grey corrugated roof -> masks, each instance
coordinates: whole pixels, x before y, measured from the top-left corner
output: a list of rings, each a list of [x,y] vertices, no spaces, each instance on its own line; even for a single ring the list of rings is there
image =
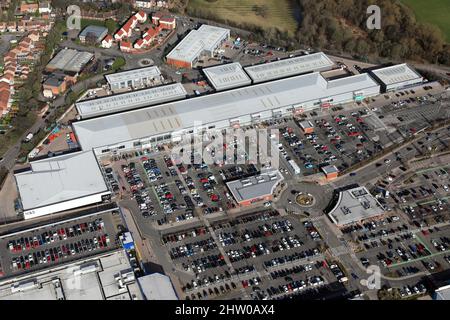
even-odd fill
[[[79,37],[86,37],[89,33],[94,34],[96,38],[102,38],[107,35],[108,29],[105,27],[93,25],[90,25],[86,27],[80,32]]]
[[[187,97],[187,93],[183,86],[179,83],[176,83],[167,85],[140,90],[88,100],[83,101],[76,103],[76,107],[80,116],[83,118],[87,118],[100,115],[104,115],[112,113],[141,107],[154,105],[160,103],[167,102]]]
[[[64,70],[65,71],[79,72],[83,68],[85,64],[87,64],[94,55],[88,52],[83,52],[72,49],[62,49],[47,65],[48,68]]]
[[[397,83],[415,80],[422,81],[422,76],[418,74],[415,70],[405,63],[401,64],[392,66],[378,69],[372,71],[374,75],[380,79],[384,84],[389,85]]]
[[[322,52],[317,53],[280,60],[244,68],[252,79],[254,83],[277,79],[289,76],[302,74],[307,72],[328,70],[332,68],[335,63]]]
[[[203,69],[203,71],[211,83],[217,91],[238,87],[246,85],[251,84],[251,80],[245,72],[239,62],[234,63],[230,63],[228,64],[215,66]]]
[[[96,159],[92,151],[84,151],[37,161],[31,163],[31,171],[15,174],[16,179],[24,210],[27,210],[83,197],[108,191],[108,190]]]
[[[195,122],[200,122],[204,125],[279,108],[303,103],[341,94],[380,86],[373,79],[366,75],[351,76],[351,81],[342,82],[338,80],[331,85],[318,72],[294,77],[202,96],[182,100],[170,103],[97,118],[72,123],[81,145],[85,150],[152,136],[170,133],[174,131],[170,128],[185,129],[193,127]],[[147,114],[155,108],[159,110],[170,109],[172,123],[176,122],[179,126],[167,126],[162,130],[157,129],[163,127],[150,125],[159,120]],[[163,120],[167,116],[161,116]]]

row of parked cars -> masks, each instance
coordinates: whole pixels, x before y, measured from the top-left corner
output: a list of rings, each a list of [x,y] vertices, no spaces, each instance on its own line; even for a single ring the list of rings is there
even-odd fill
[[[19,238],[8,242],[8,248],[11,252],[15,253],[38,248],[41,246],[56,242],[61,241],[81,235],[87,232],[94,232],[103,230],[104,224],[102,217],[91,222],[76,224],[70,227],[61,228],[48,230],[34,236],[24,237]]]
[[[110,242],[109,236],[106,234],[85,239],[81,239],[80,241],[65,244],[43,250],[38,250],[27,255],[22,255],[12,258],[12,267],[13,271],[22,270],[27,270],[40,265],[52,263],[56,263],[65,258],[76,255],[80,253],[84,253],[94,251],[98,249],[101,250],[107,248]]]
[[[316,248],[313,249],[305,250],[301,252],[297,252],[290,255],[286,255],[282,257],[273,258],[273,259],[264,262],[264,266],[267,268],[283,265],[297,261],[303,259],[310,257],[316,256],[320,254],[320,251]]]
[[[162,238],[163,243],[165,244],[173,242],[180,242],[184,240],[185,239],[193,237],[193,238],[204,235],[208,233],[206,227],[198,227],[188,230],[179,232],[175,234],[171,234],[165,235]]]
[[[222,254],[211,254],[213,255],[208,255],[194,260],[189,264],[185,263],[181,263],[185,271],[191,271],[191,270],[196,274],[198,274],[207,270],[208,269],[224,266],[226,263]]]
[[[218,248],[213,238],[211,237],[204,240],[198,241],[175,247],[170,250],[170,256],[172,260],[184,257],[190,257],[200,253],[206,252]]]

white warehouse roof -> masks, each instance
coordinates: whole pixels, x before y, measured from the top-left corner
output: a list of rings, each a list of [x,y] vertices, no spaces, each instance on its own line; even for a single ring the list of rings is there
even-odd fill
[[[179,300],[172,285],[171,281],[169,277],[165,275],[157,273],[144,276],[137,279],[142,292],[146,300]]]
[[[252,79],[254,83],[277,79],[289,76],[302,74],[313,71],[322,71],[331,69],[334,64],[327,55],[322,52],[306,55],[285,59],[244,68]]]
[[[152,66],[130,70],[125,71],[112,74],[109,74],[105,76],[106,79],[109,84],[116,83],[126,82],[132,80],[143,78],[156,78],[160,76],[161,72],[157,66]]]
[[[157,135],[169,134],[175,131],[192,128],[195,122],[201,121],[203,125],[214,123],[284,107],[296,105],[347,93],[380,87],[368,74],[361,74],[327,82],[319,73],[312,73],[298,76],[202,96],[182,100],[170,103],[82,121],[74,122],[73,126],[81,145],[84,150],[106,146]]]
[[[401,64],[392,66],[378,69],[372,71],[373,74],[386,85],[391,85],[404,82],[416,80],[420,82],[424,78],[413,69],[405,63]]]
[[[182,40],[166,57],[167,58],[181,61],[192,62],[201,55],[202,51],[213,51],[221,41],[229,36],[230,31],[231,30],[219,27],[207,25],[203,25],[197,30],[193,30],[185,37]]]
[[[251,84],[251,80],[245,72],[239,62],[231,63],[228,64],[215,66],[203,69],[203,71],[207,77],[210,82],[214,87],[218,91],[243,86]]]
[[[31,171],[24,172],[15,174],[17,185],[21,198],[24,211],[32,209],[59,203],[100,193],[107,192],[108,190],[98,164],[97,160],[92,151],[84,151],[42,160],[31,162]]]
[[[86,118],[118,112],[141,107],[148,106],[184,98],[188,95],[182,84],[178,83],[172,84],[118,94],[94,99],[83,101],[76,103],[76,107],[79,114],[82,118]]]

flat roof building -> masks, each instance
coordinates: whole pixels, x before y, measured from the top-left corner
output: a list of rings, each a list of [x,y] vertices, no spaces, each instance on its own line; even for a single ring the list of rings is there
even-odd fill
[[[103,202],[105,198],[109,198],[110,194],[105,182],[96,158],[93,152],[88,150],[32,162],[28,170],[15,173],[15,177],[21,201],[25,220],[28,219],[85,206],[92,204]]]
[[[383,207],[369,192],[365,187],[358,187],[345,190],[339,192],[335,206],[329,211],[328,215],[333,222],[338,226],[343,226],[361,221],[365,219],[376,217],[384,213],[385,211]]]
[[[105,75],[105,77],[111,90],[114,91],[121,89],[133,88],[160,84],[162,80],[161,72],[157,66],[150,66],[147,67],[129,70],[111,74]]]
[[[56,56],[47,64],[46,69],[50,71],[60,70],[78,73],[81,72],[85,65],[93,59],[94,55],[88,52],[83,52],[72,49],[63,49],[58,52]]]
[[[143,294],[145,300],[179,300],[174,289],[171,281],[169,277],[165,275],[158,273],[154,273],[149,275],[144,276],[137,279],[140,288]]]
[[[137,283],[132,269],[126,254],[122,249],[116,251],[107,253],[70,263],[39,271],[32,272],[22,276],[0,282],[0,300],[143,300],[144,298]]]
[[[332,180],[337,178],[339,173],[339,171],[337,167],[333,165],[329,165],[321,168],[323,172],[324,173],[327,180]]]
[[[300,108],[306,111],[319,108],[324,104],[339,104],[353,101],[356,93],[369,97],[379,94],[379,86],[367,73],[331,81],[327,81],[318,73],[303,75],[225,91],[121,113],[77,122],[72,124],[81,145],[84,150],[96,149],[96,153],[105,153],[110,151],[135,148],[139,143],[143,145],[156,144],[162,141],[168,142],[173,138],[185,135],[194,128],[195,123],[201,122],[201,129],[220,129],[239,126],[295,113],[296,109]]]
[[[245,72],[242,67],[240,63],[237,62],[233,63],[228,64],[215,66],[203,69],[203,71],[209,81],[216,91],[219,91],[233,88],[240,87],[251,84],[251,80]]]
[[[445,285],[447,286],[443,286],[435,290],[433,297],[434,300],[450,300],[450,285]]]
[[[129,92],[87,100],[76,103],[76,107],[79,115],[82,119],[85,119],[109,114],[122,111],[130,110],[176,100],[185,98],[187,96],[187,92],[182,85],[177,83]]]
[[[193,66],[198,60],[201,55],[206,55],[213,56],[214,51],[225,41],[230,37],[230,30],[214,26],[207,25],[203,25],[197,30],[193,30],[185,37],[181,41],[166,57],[167,63],[180,68],[192,68]]]
[[[334,65],[333,61],[326,55],[322,52],[311,54],[276,61],[253,66],[249,66],[244,68],[254,83],[256,83],[273,80],[295,75],[298,75],[310,72],[318,72],[332,69]]]
[[[79,38],[82,43],[84,43],[87,41],[91,40],[95,42],[96,43],[100,43],[102,40],[108,33],[108,29],[105,27],[93,25],[89,25],[82,30],[79,35]]]
[[[242,206],[247,206],[260,201],[267,201],[272,200],[275,189],[284,178],[278,170],[273,170],[261,174],[226,183],[227,186],[236,202]]]
[[[302,130],[305,134],[313,133],[314,131],[314,127],[311,121],[307,120],[299,122],[299,124]]]
[[[370,72],[376,80],[380,82],[383,93],[384,92],[400,89],[413,85],[419,84],[423,82],[423,77],[416,71],[407,64],[402,64],[386,67],[373,70]]]

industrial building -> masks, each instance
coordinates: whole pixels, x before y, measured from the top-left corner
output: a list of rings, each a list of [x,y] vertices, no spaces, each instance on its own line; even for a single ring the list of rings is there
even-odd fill
[[[248,206],[260,201],[269,201],[273,199],[273,194],[276,188],[284,178],[278,170],[273,170],[261,174],[234,181],[227,182],[226,184],[236,202],[242,206]]]
[[[402,64],[376,69],[370,72],[373,77],[381,84],[381,88],[382,92],[386,92],[400,89],[405,88],[409,86],[420,84],[423,82],[423,77],[406,63]]]
[[[244,125],[295,113],[299,109],[306,111],[322,107],[326,108],[331,105],[354,101],[355,97],[362,95],[366,97],[374,96],[379,94],[380,86],[367,73],[329,81],[324,78],[317,72],[225,91],[117,114],[76,122],[72,124],[81,145],[84,150],[94,149],[97,154],[144,147],[148,148],[164,142],[174,141],[193,131],[196,122],[202,122],[200,130],[207,129],[220,129]]]
[[[111,74],[105,75],[107,81],[111,91],[115,91],[123,89],[136,88],[148,86],[158,84],[163,80],[159,68],[156,66],[151,66],[149,67],[139,68]]]
[[[203,69],[203,71],[209,81],[216,91],[220,91],[233,88],[240,87],[251,84],[251,80],[245,72],[242,67],[238,62],[228,64],[215,66]]]
[[[276,61],[247,67],[244,68],[254,83],[258,83],[278,79],[296,75],[304,74],[310,72],[320,72],[330,70],[333,68],[334,64],[329,57],[322,52],[311,54]]]
[[[171,281],[169,277],[165,275],[158,273],[154,273],[152,274],[146,275],[137,279],[140,288],[143,294],[145,300],[179,300],[174,289]]]
[[[137,282],[126,253],[122,249],[67,264],[56,266],[52,268],[34,272],[18,277],[0,282],[0,300],[142,300],[145,299]]]
[[[108,34],[108,30],[106,27],[91,25],[89,25],[80,32],[79,37],[81,43],[85,43],[87,41],[92,41],[96,43],[100,43],[106,36]]]
[[[80,118],[85,119],[97,116],[102,116],[117,112],[135,109],[185,98],[188,94],[182,85],[178,83],[166,85],[140,90],[129,92],[87,100],[76,103],[76,107]]]
[[[24,218],[28,219],[68,210],[102,202],[110,199],[110,193],[105,182],[96,158],[92,151],[83,151],[32,162],[29,167],[15,173],[15,176],[23,210]]]
[[[166,57],[166,62],[169,64],[179,68],[192,68],[202,55],[213,56],[215,50],[219,48],[225,40],[226,41],[230,36],[230,30],[214,26],[207,25],[203,25],[197,30],[193,30],[185,37],[182,40]]]
[[[378,216],[384,213],[385,211],[383,207],[369,192],[365,187],[358,187],[340,191],[337,196],[335,205],[328,213],[328,215],[335,224],[340,227],[350,224],[362,221],[362,220]]]
[[[91,53],[87,52],[83,52],[72,49],[63,49],[46,65],[46,70],[50,71],[54,71],[59,70],[77,73],[81,72],[85,65],[89,63],[95,56]]]

